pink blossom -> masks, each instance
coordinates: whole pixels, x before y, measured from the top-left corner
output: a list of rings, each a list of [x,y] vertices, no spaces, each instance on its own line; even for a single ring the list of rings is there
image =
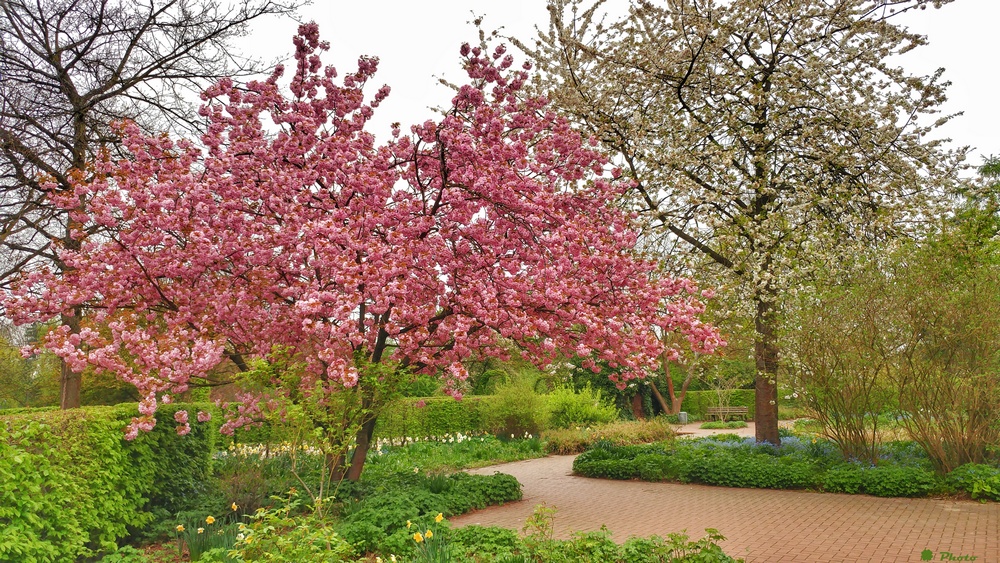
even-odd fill
[[[502,357],[509,352],[500,342],[515,342],[534,363],[544,366],[560,353],[578,353],[589,370],[604,362],[621,370],[620,385],[657,367],[661,354],[677,355],[659,339],[663,331],[683,334],[692,349],[709,352],[724,344],[716,329],[697,319],[704,309],[692,280],[664,276],[655,262],[636,257],[637,229],[614,202],[629,186],[595,145],[523,88],[528,75],[502,50],[462,47],[469,83],[459,88],[445,116],[419,124],[379,146],[366,128],[374,109],[390,92],[381,88],[367,104],[363,90],[378,68],[376,59],[364,58],[337,84],[338,73],[321,65],[325,48],[315,25],[305,25],[294,39],[296,67],[287,93],[278,87],[284,68],[243,88],[226,78],[205,91],[201,113],[208,125],[198,143],[145,134],[132,122],[118,126],[129,159],[106,153],[93,164],[96,173],[67,192],[52,190],[52,203],[71,211],[80,250],[60,249],[67,267],[61,275],[43,269],[27,273],[3,304],[16,322],[45,322],[78,307],[89,312],[78,335],[63,326],[49,332],[43,344],[78,371],[89,366],[137,386],[143,398],[125,437],[153,428],[158,396],[165,403],[227,360],[229,351],[238,350],[245,361],[273,360],[276,349],[302,369],[301,388],[282,391],[319,399],[365,382],[360,367],[388,357],[442,377],[446,392],[459,399],[468,374],[462,363],[473,354]],[[245,395],[225,409],[224,433],[259,421],[273,398]],[[190,431],[186,411],[177,411],[178,433]],[[87,238],[95,230],[115,235]]]

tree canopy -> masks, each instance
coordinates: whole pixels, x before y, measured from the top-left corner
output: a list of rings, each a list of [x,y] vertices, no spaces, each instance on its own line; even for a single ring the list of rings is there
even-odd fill
[[[754,333],[757,372],[757,439],[777,442],[777,334],[781,297],[807,278],[812,265],[836,262],[839,256],[892,237],[918,231],[959,169],[965,150],[950,151],[930,133],[950,117],[938,114],[946,89],[941,70],[930,76],[913,76],[896,65],[897,56],[923,44],[925,39],[896,24],[891,15],[925,2],[868,0],[767,0],[631,2],[628,14],[609,14],[604,1],[562,0],[550,4],[551,23],[535,45],[523,40],[519,45],[533,56],[543,72],[540,86],[564,115],[599,138],[634,183],[626,202],[645,216],[650,243],[687,257],[687,272],[725,287]]]
[[[246,370],[250,359],[290,358],[300,376],[293,392],[321,397],[358,385],[368,366],[390,361],[399,368],[436,373],[453,385],[467,376],[461,362],[474,350],[503,356],[513,341],[536,363],[545,364],[561,350],[620,367],[620,383],[645,374],[665,348],[659,335],[677,330],[697,349],[708,353],[721,343],[714,328],[700,321],[701,297],[691,280],[660,275],[656,264],[636,252],[637,232],[614,201],[625,187],[595,145],[545,106],[545,100],[521,94],[527,76],[500,47],[491,52],[465,46],[462,51],[470,82],[459,89],[443,119],[419,124],[379,146],[364,126],[390,89],[382,86],[367,104],[362,90],[376,72],[377,60],[365,57],[338,85],[336,69],[322,65],[320,55],[327,47],[314,24],[300,27],[296,40],[296,64],[287,93],[280,87],[284,68],[244,89],[225,79],[205,92],[203,114],[210,123],[199,143],[143,134],[134,123],[121,126],[128,159],[104,153],[91,180],[74,182],[72,191],[53,196],[79,226],[70,233],[80,246],[61,250],[67,270],[39,269],[25,276],[7,308],[20,323],[81,311],[86,313],[79,334],[62,327],[49,332],[45,344],[77,369],[89,363],[136,385],[144,397],[130,433],[153,426],[156,405],[187,389],[190,382],[225,359]]]

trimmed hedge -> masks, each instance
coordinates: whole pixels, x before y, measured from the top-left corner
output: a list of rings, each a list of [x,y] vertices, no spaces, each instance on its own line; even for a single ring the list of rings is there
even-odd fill
[[[487,432],[487,420],[486,411],[490,409],[494,400],[494,396],[468,396],[458,401],[450,397],[416,398],[406,398],[395,402],[383,410],[377,421],[375,435],[383,439],[396,439],[406,437],[417,437],[440,436],[451,433],[478,433]]]
[[[154,507],[174,512],[191,504],[208,481],[218,426],[194,422],[194,411],[215,409],[208,404],[176,404],[160,406],[155,429],[130,442],[124,439],[124,426],[138,413],[135,403],[109,407],[87,407],[66,411],[47,409],[0,416],[0,562],[63,562],[91,556],[100,551],[115,549],[117,540],[151,521]],[[187,436],[177,436],[173,413],[184,408],[192,413],[191,433]]]
[[[699,419],[706,419],[705,413],[709,407],[717,406],[718,398],[716,391],[688,391],[681,406],[681,410],[688,413],[691,417]],[[748,420],[753,420],[755,412],[755,391],[751,389],[737,389],[732,392],[731,398],[729,406],[744,406],[748,407]]]

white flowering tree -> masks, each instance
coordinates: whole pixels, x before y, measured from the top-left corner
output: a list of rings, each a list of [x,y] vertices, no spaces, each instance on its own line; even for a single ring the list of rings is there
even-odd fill
[[[777,444],[777,374],[779,355],[778,333],[782,297],[806,278],[812,265],[836,262],[846,251],[918,228],[958,169],[966,151],[948,151],[928,135],[950,117],[938,114],[947,86],[939,73],[914,77],[895,65],[896,56],[926,42],[899,25],[891,16],[926,2],[895,0],[701,0],[631,1],[628,14],[612,15],[603,1],[557,0],[550,5],[551,23],[535,43],[518,44],[536,59],[545,79],[540,82],[559,109],[601,139],[636,183],[626,203],[647,216],[649,241],[687,256],[686,267],[724,289],[752,336],[756,369],[756,438]]]

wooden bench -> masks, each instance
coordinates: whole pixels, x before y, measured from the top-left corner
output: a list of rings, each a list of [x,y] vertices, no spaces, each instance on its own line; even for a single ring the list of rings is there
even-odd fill
[[[708,407],[706,410],[706,415],[721,420],[725,420],[732,417],[739,417],[745,421],[748,416],[748,407],[744,406],[736,406],[732,407]]]

